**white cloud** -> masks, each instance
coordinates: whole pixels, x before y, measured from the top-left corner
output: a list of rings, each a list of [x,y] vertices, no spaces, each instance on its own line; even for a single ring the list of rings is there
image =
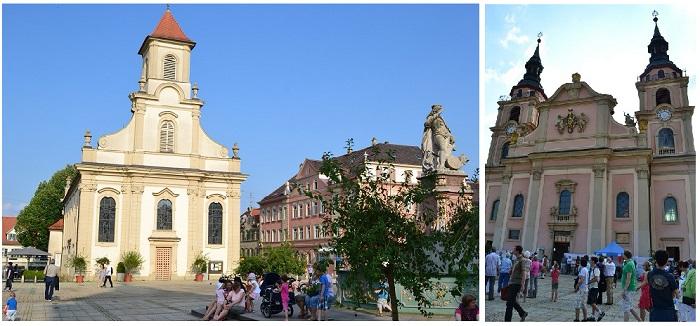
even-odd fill
[[[8,202],[4,202],[3,205],[3,216],[17,216],[20,210],[24,208],[27,204],[28,203],[22,203],[16,204]]]
[[[505,37],[500,40],[500,43],[503,48],[508,48],[510,43],[521,44],[528,43],[529,37],[520,33],[520,28],[516,26],[512,26],[508,31],[505,36]]]
[[[509,24],[514,25],[516,21],[516,15],[513,13],[508,13],[504,18],[504,19],[508,25]]]

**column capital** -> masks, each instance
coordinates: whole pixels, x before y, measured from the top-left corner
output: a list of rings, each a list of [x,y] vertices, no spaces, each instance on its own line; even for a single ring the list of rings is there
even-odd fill
[[[541,168],[533,168],[531,171],[532,176],[534,180],[541,180],[542,175],[543,171]]]
[[[592,169],[596,178],[600,178],[604,177],[606,170],[606,165],[599,164],[595,164]]]
[[[636,169],[638,179],[648,179],[649,177],[649,172],[648,168],[644,167],[640,167]]]

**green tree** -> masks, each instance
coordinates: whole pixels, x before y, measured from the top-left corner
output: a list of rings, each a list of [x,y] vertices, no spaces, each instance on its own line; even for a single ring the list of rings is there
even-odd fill
[[[350,268],[344,286],[357,300],[363,300],[374,285],[383,280],[387,280],[392,309],[392,320],[398,320],[398,302],[395,284],[400,283],[411,293],[418,303],[420,311],[425,315],[429,315],[426,309],[432,305],[425,293],[434,286],[430,278],[436,275],[438,268],[431,256],[431,249],[434,245],[433,238],[424,232],[434,223],[434,213],[423,209],[417,210],[409,208],[419,205],[433,194],[434,174],[425,175],[418,186],[405,183],[397,185],[391,178],[395,153],[380,153],[376,147],[371,155],[373,161],[379,162],[379,168],[370,168],[362,159],[358,162],[336,159],[329,153],[324,153],[320,173],[328,177],[330,186],[326,194],[305,190],[306,195],[322,202],[327,213],[324,217],[324,230],[334,233],[330,243],[336,254],[344,258]],[[348,149],[352,147],[352,138],[347,144]]]
[[[280,274],[297,275],[303,275],[305,268],[305,261],[300,258],[297,251],[288,242],[283,242],[282,246],[267,248],[263,254],[263,259],[267,262],[266,271],[273,272]]]
[[[49,229],[47,228],[62,217],[63,201],[66,179],[72,179],[78,173],[74,166],[69,165],[58,171],[47,181],[42,181],[38,186],[33,197],[27,206],[22,209],[18,215],[16,227],[17,234],[17,238],[21,245],[26,247],[32,246],[42,250],[48,250]]]
[[[246,275],[248,273],[252,272],[258,275],[262,275],[267,269],[267,263],[265,259],[261,256],[252,256],[244,258],[240,263],[236,270],[235,269],[236,274],[242,275]]]

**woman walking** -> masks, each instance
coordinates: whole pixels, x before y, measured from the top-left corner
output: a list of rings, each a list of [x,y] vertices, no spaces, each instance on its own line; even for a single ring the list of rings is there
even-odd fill
[[[651,270],[650,262],[646,261],[643,264],[643,269],[644,271],[641,276],[641,282],[637,289],[637,290],[641,290],[641,294],[639,300],[638,306],[640,310],[640,317],[641,321],[645,321],[646,313],[651,310],[652,305],[649,285],[647,277],[648,272]]]

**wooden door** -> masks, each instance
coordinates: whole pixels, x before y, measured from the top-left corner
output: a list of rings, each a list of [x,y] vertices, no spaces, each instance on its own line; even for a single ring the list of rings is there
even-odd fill
[[[168,247],[156,247],[156,266],[155,270],[156,274],[155,276],[156,280],[171,280],[171,260],[172,248]]]

